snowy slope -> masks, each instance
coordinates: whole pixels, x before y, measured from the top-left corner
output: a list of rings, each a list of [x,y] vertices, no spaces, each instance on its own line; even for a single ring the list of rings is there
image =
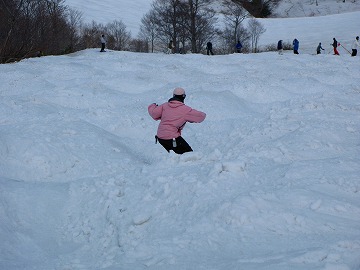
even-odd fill
[[[141,22],[141,18],[150,10],[152,1],[150,0],[136,0],[132,1],[116,0],[104,0],[100,1],[90,0],[66,0],[65,3],[71,7],[76,9],[82,12],[84,21],[89,22],[95,21],[99,23],[106,24],[115,20],[122,20],[131,32],[134,38],[138,33]],[[360,11],[360,2],[347,1],[344,3],[340,0],[318,0],[318,5],[317,7],[314,0],[283,0],[276,10],[277,17],[306,17],[321,16],[335,14],[340,14],[349,12]],[[350,23],[359,29],[358,17]],[[301,24],[297,26],[300,29],[304,27]],[[329,25],[330,30],[334,25]]]
[[[360,2],[357,0],[346,0],[345,2],[342,0],[282,0],[282,1],[275,11],[275,16],[287,18],[292,17],[305,17],[322,16],[338,14],[346,13],[360,10]]]
[[[325,16],[302,18],[281,18],[259,19],[260,22],[264,25],[266,32],[260,36],[259,45],[264,47],[269,44],[277,44],[277,41],[281,39],[285,42],[292,44],[293,39],[296,38],[300,41],[299,53],[316,54],[316,48],[321,41],[322,47],[326,50],[325,53],[332,53],[332,46],[331,46],[334,37],[339,41],[341,45],[339,48],[340,52],[344,54],[349,54],[351,51],[351,46],[356,36],[360,35],[359,29],[360,25],[359,19],[360,17],[360,12],[352,12],[350,13],[338,14]]]
[[[359,59],[345,56],[278,55],[274,53],[223,56],[138,54],[119,52],[99,53],[95,50],[88,50],[71,56],[46,57],[0,66],[1,91],[0,200],[1,269],[271,269],[358,269],[360,265],[359,128]],[[184,86],[188,93],[187,104],[207,113],[207,118],[203,124],[187,124],[183,134],[196,151],[179,156],[167,153],[153,141],[157,125],[147,114],[147,105],[153,102],[161,103],[167,100],[175,86]],[[286,74],[278,70],[289,70]]]
[[[99,53],[95,48],[64,56],[48,56],[0,66],[0,269],[17,270],[162,269],[182,270],[186,269],[313,270],[358,270],[360,266],[360,143],[360,107],[359,102],[360,88],[359,57],[351,57],[344,51],[338,56],[325,53],[320,55],[284,53],[236,54],[223,56],[144,54],[124,52]],[[207,113],[207,119],[201,124],[187,124],[182,134],[196,151],[178,156],[153,143],[158,123],[147,114],[147,107],[151,102],[161,103],[166,101],[176,86],[184,87],[187,92],[186,104]],[[329,22],[320,20],[318,24],[322,32],[328,31]],[[312,25],[306,18],[302,23],[305,29]],[[291,36],[284,28],[281,36]]]

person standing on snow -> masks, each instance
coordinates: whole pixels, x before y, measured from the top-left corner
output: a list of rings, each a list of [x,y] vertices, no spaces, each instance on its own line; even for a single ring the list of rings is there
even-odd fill
[[[339,42],[334,38],[333,39],[333,43],[331,44],[333,47],[334,51],[334,55],[340,55],[337,49],[338,45],[339,46],[341,45],[337,43]]]
[[[211,55],[209,54],[213,55],[214,55],[214,54],[212,50],[212,43],[209,41],[207,44],[207,48],[206,46],[207,50],[207,55]]]
[[[352,45],[352,52],[351,56],[356,56],[357,54],[357,48],[360,47],[359,38],[359,36],[357,36]]]
[[[278,53],[281,55],[283,54],[283,41],[281,40],[279,40],[277,46]]]
[[[171,39],[168,45],[167,54],[172,54],[175,47],[172,40]]]
[[[184,100],[186,96],[184,88],[175,88],[173,92],[173,97],[169,99],[166,103],[159,105],[155,103],[148,105],[148,114],[155,120],[160,120],[157,132],[156,139],[169,153],[171,149],[178,154],[182,154],[186,152],[192,152],[193,150],[186,141],[182,138],[181,134],[182,130],[187,122],[194,123],[200,123],[205,119],[206,115],[205,113],[196,110],[184,104]]]
[[[293,48],[294,54],[300,54],[298,53],[299,45],[299,41],[295,38],[293,41]]]
[[[236,45],[236,49],[237,53],[241,53],[242,45],[240,41],[239,39]]]
[[[99,52],[105,52],[105,48],[106,42],[104,34],[103,33],[100,39],[101,45],[101,51]]]
[[[320,42],[318,46],[317,47],[317,51],[316,49],[317,53],[317,54],[321,54],[321,50],[324,50],[321,45],[321,44]]]

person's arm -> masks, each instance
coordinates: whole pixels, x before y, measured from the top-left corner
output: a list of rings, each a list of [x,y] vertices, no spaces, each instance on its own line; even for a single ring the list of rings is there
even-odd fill
[[[201,123],[206,118],[206,114],[204,112],[198,111],[194,109],[191,109],[186,116],[185,120],[188,122],[195,123]]]
[[[162,111],[162,105],[159,106],[155,103],[153,103],[148,106],[148,112],[151,117],[155,120],[159,120],[161,119]]]

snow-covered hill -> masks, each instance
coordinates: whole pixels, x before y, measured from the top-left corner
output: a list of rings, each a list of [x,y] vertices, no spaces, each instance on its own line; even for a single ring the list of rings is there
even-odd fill
[[[111,51],[104,53],[91,49],[64,56],[48,56],[0,66],[0,270],[92,270],[193,269],[304,270],[358,270],[360,266],[360,113],[360,57],[351,57],[343,48],[340,56],[333,56],[327,49],[321,56],[303,52],[299,55],[270,53],[225,55],[221,56],[146,54]],[[187,90],[186,104],[207,113],[204,123],[186,125],[182,134],[195,151],[179,156],[165,151],[154,139],[158,123],[147,114],[147,105],[166,102],[177,85]],[[320,17],[316,24],[323,37],[333,37],[329,24],[341,24],[348,15]],[[292,36],[289,27],[275,27],[277,19],[270,19],[266,28],[275,30],[273,39]],[[315,18],[298,19],[304,29],[311,29]],[[300,46],[312,38],[313,31],[303,31]],[[343,34],[351,38],[353,30],[346,28]]]
[[[300,1],[284,1],[278,8],[278,12],[282,14],[289,8],[289,5],[296,6],[302,6],[302,10],[308,10],[315,7],[319,10],[317,14],[321,14],[325,9],[324,14],[333,13],[336,15],[308,17],[258,19],[264,25],[266,32],[260,36],[259,44],[263,49],[270,45],[275,45],[280,38],[286,42],[291,43],[295,37],[300,41],[300,53],[314,54],[317,46],[321,41],[327,53],[331,51],[331,44],[334,37],[343,45],[339,48],[344,54],[351,50],[351,44],[356,36],[359,35],[359,24],[357,22],[360,15],[360,3],[345,3],[327,0],[319,1],[319,6],[308,4],[313,1],[304,2]],[[121,19],[135,38],[137,34],[140,26],[141,17],[150,9],[151,2],[142,0],[126,2],[110,0],[98,1],[81,1],[67,0],[67,4],[84,12],[84,21],[97,21],[105,24],[116,19]],[[293,17],[303,14],[296,8],[297,11],[292,12]],[[337,14],[339,10],[345,10],[349,11],[350,8],[352,12],[341,14]],[[216,40],[214,44],[216,51]],[[344,7],[342,9],[338,6]]]
[[[32,269],[240,269],[266,270],[309,269],[317,270],[360,269],[360,191],[359,104],[360,86],[359,59],[344,55],[339,57],[327,54],[318,56],[269,53],[225,56],[144,54],[120,52],[100,53],[96,50],[87,50],[73,55],[30,59],[18,63],[0,66],[0,173],[0,268],[9,270]],[[180,156],[168,153],[153,141],[158,124],[147,115],[147,105],[153,102],[161,103],[167,100],[175,86],[183,86],[187,92],[186,104],[207,113],[207,119],[201,124],[188,124],[182,134],[196,151]]]
[[[66,4],[82,12],[84,21],[89,22],[94,21],[105,24],[113,21],[114,20],[122,20],[135,38],[138,33],[142,16],[150,10],[152,1],[148,0],[125,1],[123,0],[104,0],[100,1],[90,0],[66,0]],[[276,16],[283,17],[308,17],[329,15],[360,11],[360,1],[346,1],[344,4],[342,0],[318,0],[318,7],[315,0],[283,0],[276,10]],[[352,22],[358,30],[360,25],[355,23],[359,20],[357,19]],[[299,25],[300,29],[303,26]]]
[[[351,46],[355,39],[355,37],[360,35],[359,28],[360,24],[354,23],[360,19],[360,12],[353,12],[349,13],[339,14],[324,16],[303,18],[284,18],[258,19],[264,25],[266,32],[260,36],[259,42],[260,46],[266,47],[269,44],[276,44],[278,40],[282,39],[285,42],[292,44],[293,39],[296,38],[300,41],[299,53],[315,54],[317,45],[321,42],[324,49],[326,49],[325,53],[332,53],[332,46],[331,46],[334,37],[339,41],[341,45],[339,48],[342,54],[348,54],[351,50]]]
[[[274,15],[275,16],[287,18],[292,17],[305,17],[322,16],[338,14],[347,13],[356,11],[360,11],[360,1],[356,0],[348,0],[344,2],[343,0],[283,0],[277,8]]]

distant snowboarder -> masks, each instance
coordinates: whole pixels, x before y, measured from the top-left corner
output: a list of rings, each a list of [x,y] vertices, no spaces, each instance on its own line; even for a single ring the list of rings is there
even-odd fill
[[[357,48],[360,47],[359,38],[359,36],[357,36],[352,45],[352,52],[351,56],[356,56],[357,54]]]
[[[299,51],[299,41],[295,38],[293,41],[293,50],[294,54],[299,54],[298,49]]]
[[[212,50],[212,43],[209,41],[207,44],[207,48],[206,46],[207,50],[207,55],[211,55],[209,54],[213,55],[214,55],[214,54]]]
[[[101,44],[101,48],[100,52],[105,52],[105,50],[106,42],[105,37],[103,33],[100,39]]]
[[[167,54],[173,54],[174,48],[175,48],[174,44],[172,40],[171,39],[168,45],[167,52]]]
[[[277,46],[278,53],[281,55],[283,54],[283,41],[281,40],[279,40]]]
[[[193,151],[187,142],[181,137],[181,132],[186,123],[186,122],[195,123],[200,123],[205,119],[206,115],[205,113],[196,110],[184,104],[184,100],[186,96],[184,88],[175,88],[173,92],[173,97],[168,100],[168,102],[158,105],[154,103],[148,106],[148,111],[151,117],[155,120],[160,120],[157,132],[156,139],[168,152],[172,149],[175,153],[180,154]]]
[[[320,41],[319,45],[318,45],[316,50],[317,54],[321,54],[321,50],[325,50],[322,48],[321,42]]]
[[[340,46],[340,42],[339,44],[338,42],[334,37],[333,39],[333,43],[331,45],[333,46],[334,54],[335,55],[340,55],[337,49],[338,46]]]

